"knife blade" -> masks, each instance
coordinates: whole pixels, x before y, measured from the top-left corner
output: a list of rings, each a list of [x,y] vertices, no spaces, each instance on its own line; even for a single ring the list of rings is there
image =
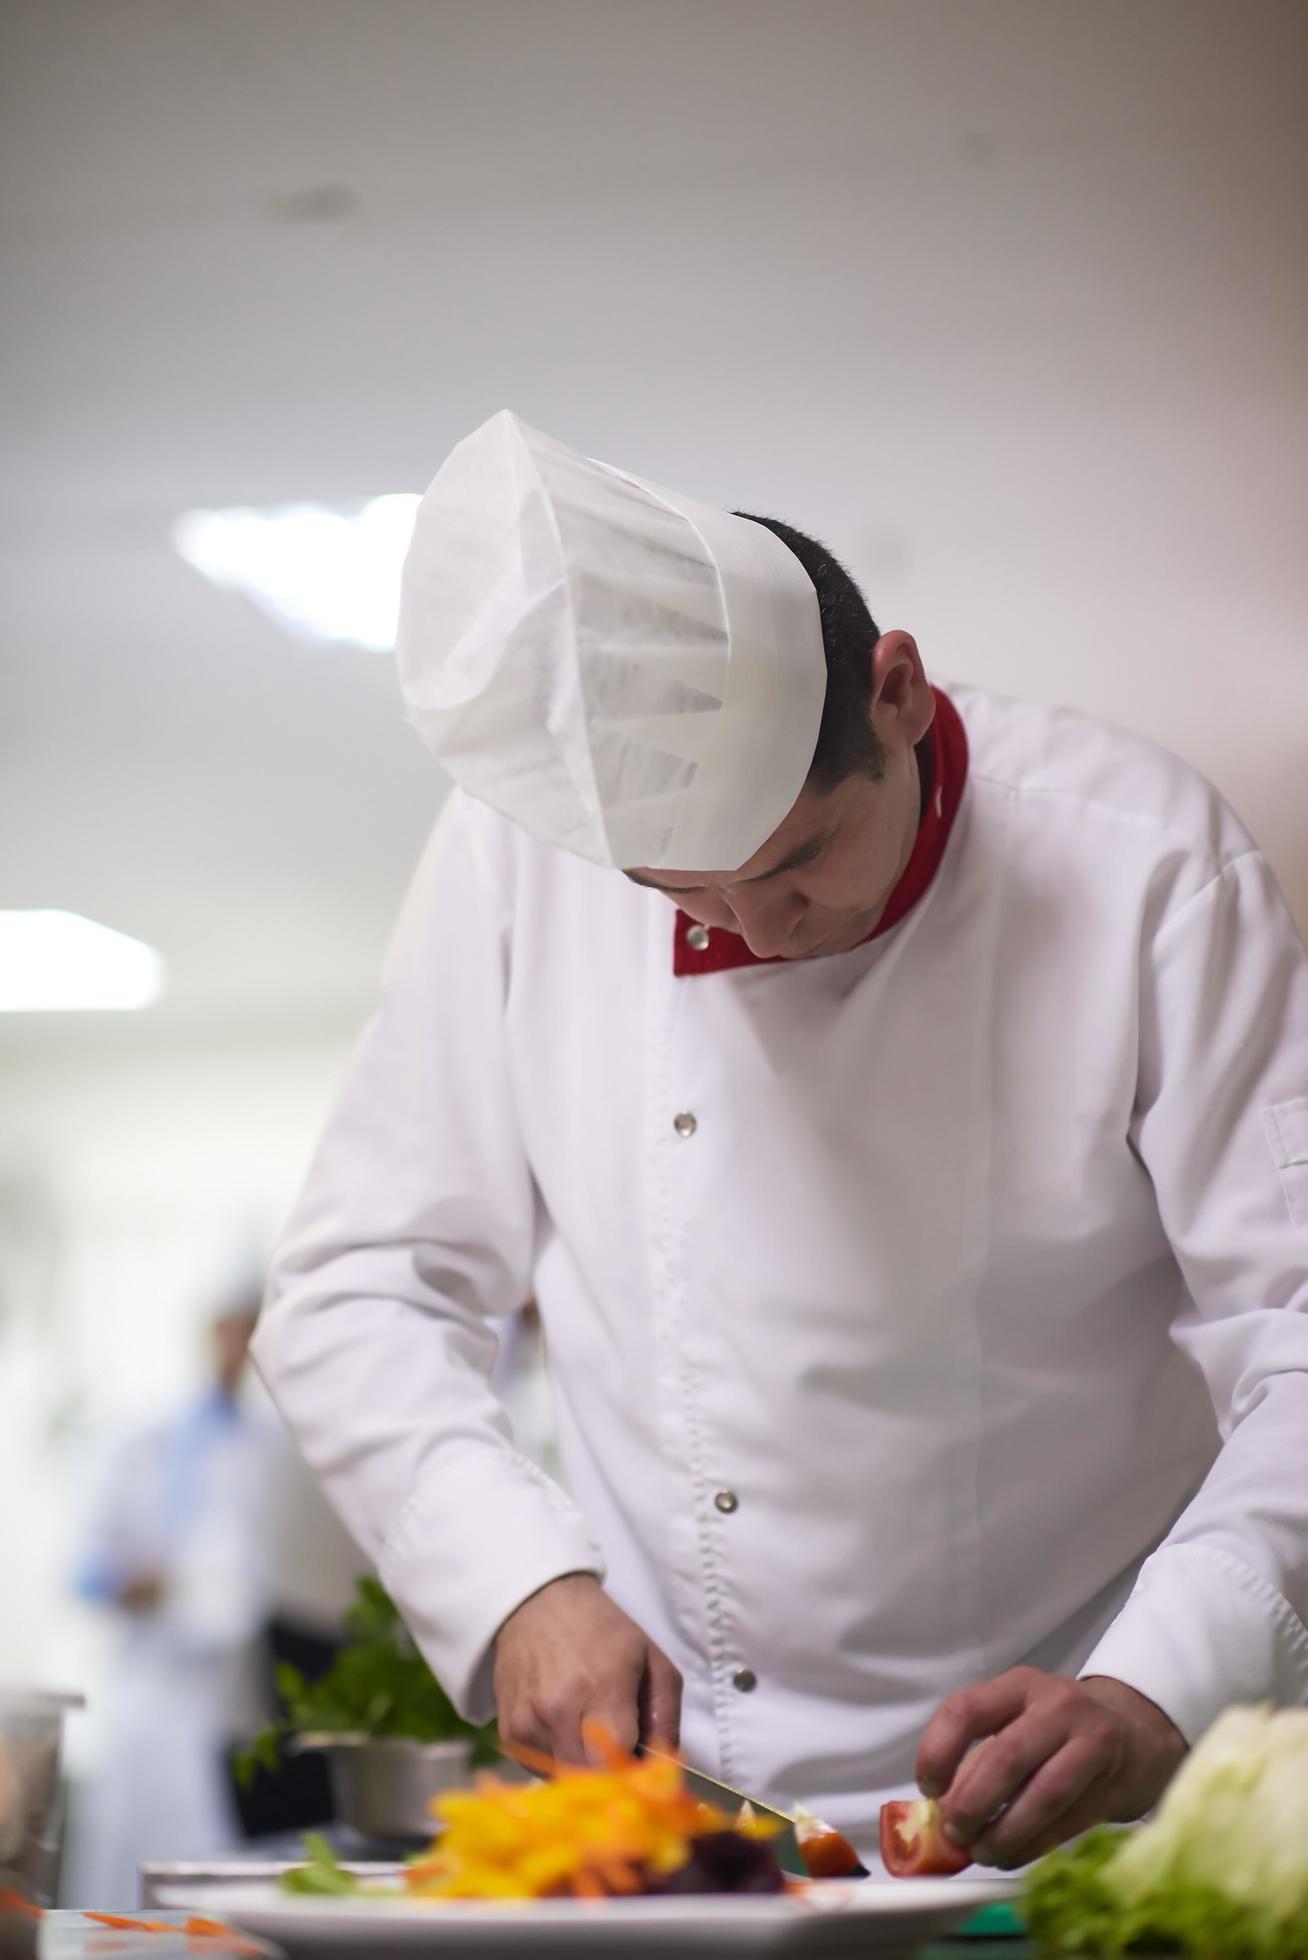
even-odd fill
[[[766,1840],[783,1871],[792,1876],[808,1878],[808,1871],[800,1852],[794,1818],[752,1795],[748,1795],[692,1766],[670,1753],[645,1744],[640,1753],[676,1762],[681,1768],[686,1786],[694,1795],[726,1813],[734,1823],[747,1802],[755,1815],[777,1826],[776,1834]]]

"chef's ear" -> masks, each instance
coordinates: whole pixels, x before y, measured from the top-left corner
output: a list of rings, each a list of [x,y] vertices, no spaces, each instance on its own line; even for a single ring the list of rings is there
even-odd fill
[[[874,724],[882,740],[914,748],[928,730],[934,717],[934,699],[914,636],[900,628],[882,634],[870,652]]]

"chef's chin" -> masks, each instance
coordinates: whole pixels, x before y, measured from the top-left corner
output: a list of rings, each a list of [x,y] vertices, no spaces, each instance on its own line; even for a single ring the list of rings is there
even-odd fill
[[[867,938],[875,922],[860,918],[846,928],[830,932],[803,949],[787,950],[781,956],[787,959],[800,960],[832,956],[854,949]]]
[[[858,943],[858,935],[835,935],[818,941],[807,948],[783,951],[780,957],[789,961],[801,961],[829,956],[850,949]]]

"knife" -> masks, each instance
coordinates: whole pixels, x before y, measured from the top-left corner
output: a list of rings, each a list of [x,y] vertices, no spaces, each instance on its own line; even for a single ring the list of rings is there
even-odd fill
[[[808,1878],[808,1870],[800,1852],[794,1818],[757,1798],[743,1793],[684,1762],[681,1758],[645,1743],[638,1753],[677,1763],[681,1769],[686,1787],[698,1798],[725,1812],[734,1824],[746,1803],[756,1816],[777,1827],[776,1834],[768,1838],[767,1842],[783,1871],[793,1877]]]

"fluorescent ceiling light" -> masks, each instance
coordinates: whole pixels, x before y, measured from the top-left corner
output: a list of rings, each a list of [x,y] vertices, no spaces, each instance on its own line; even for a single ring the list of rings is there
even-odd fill
[[[351,643],[378,652],[394,647],[401,571],[419,500],[417,494],[393,493],[348,508],[303,504],[265,509],[194,510],[183,515],[174,526],[174,544],[184,559],[216,585],[241,591],[284,626],[312,640]]]
[[[0,1011],[25,1012],[143,1008],[156,1000],[165,989],[166,971],[161,957],[144,943],[69,911],[49,910],[0,911]]]

